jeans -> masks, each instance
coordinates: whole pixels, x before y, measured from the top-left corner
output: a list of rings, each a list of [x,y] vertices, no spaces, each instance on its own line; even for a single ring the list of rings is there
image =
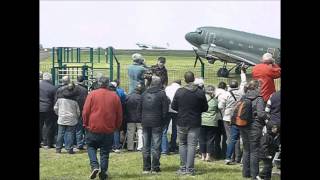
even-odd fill
[[[200,131],[200,139],[199,137],[200,145],[200,152],[203,153],[208,153],[212,154],[214,150],[214,142],[216,138],[218,129],[218,127],[212,126],[201,126]]]
[[[77,125],[76,126],[76,142],[77,148],[83,148],[84,144],[84,130],[81,116],[80,118]]]
[[[86,135],[87,149],[90,162],[91,170],[95,169],[99,169],[99,163],[97,157],[97,149],[100,148],[100,161],[101,177],[107,177],[106,173],[108,169],[109,153],[110,150],[112,145],[114,135],[113,134],[113,133],[108,134],[106,133],[95,133],[88,131],[86,131]]]
[[[64,125],[60,125],[59,123],[58,128],[58,135],[57,139],[56,148],[57,150],[61,150],[63,145],[63,142],[64,140],[65,148],[68,152],[73,151],[73,143],[74,137],[76,126],[77,125],[72,126]]]
[[[121,148],[120,141],[120,132],[121,131],[117,130],[114,132],[113,145],[113,149],[120,149]]]
[[[160,169],[160,149],[162,133],[162,127],[143,127],[143,152],[142,150],[143,158],[143,170],[145,171],[156,170]],[[152,159],[151,157],[152,155]]]
[[[259,176],[264,178],[264,180],[271,180],[272,170],[273,166],[272,161],[272,159],[262,159],[263,161],[263,169]]]
[[[259,122],[255,121],[254,122],[244,127],[239,127],[241,136],[243,141],[243,166],[242,173],[244,177],[254,177],[258,176],[259,172],[259,159],[258,154],[260,146],[260,138],[261,140],[263,126],[259,123]]]
[[[52,147],[55,142],[54,143],[55,128],[56,120],[54,115],[53,112],[40,112],[40,125],[43,125],[44,123],[44,126],[40,127],[40,139],[42,136],[43,144],[47,146]],[[43,134],[42,132],[43,130]],[[40,142],[41,144],[41,141]]]
[[[237,162],[240,162],[241,160],[240,143],[240,132],[239,128],[235,125],[231,125],[231,129],[230,140],[227,147],[226,159],[227,159],[231,160],[232,156],[232,154],[235,154],[236,157],[235,158]]]
[[[168,154],[169,152],[169,145],[167,136],[167,132],[170,121],[164,126],[163,130],[162,135],[161,150],[161,153],[164,154]]]
[[[191,128],[189,127],[182,127],[178,126],[177,128],[178,132],[179,145],[180,163],[180,168],[184,168],[188,171],[193,171],[194,169],[194,161],[195,157],[196,147],[198,143],[198,139],[200,131],[200,127]]]
[[[172,125],[172,132],[170,141],[170,145],[169,147],[170,151],[175,152],[175,151],[177,147],[177,142],[176,144],[177,136],[177,113],[175,113],[169,112],[168,114],[172,121],[170,122],[172,122],[171,127]]]
[[[134,138],[136,130],[137,130],[138,139],[137,146],[137,150],[141,150],[143,146],[142,132],[142,128],[141,123],[127,123],[127,149],[130,150],[134,150]]]

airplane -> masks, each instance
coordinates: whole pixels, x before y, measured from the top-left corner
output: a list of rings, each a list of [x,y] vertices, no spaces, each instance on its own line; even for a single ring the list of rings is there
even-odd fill
[[[138,43],[135,44],[138,46],[140,46],[138,47],[144,50],[151,50],[149,49],[158,50],[163,50],[168,49],[169,45],[169,43],[165,44],[168,46],[166,47],[162,47],[150,44]]]
[[[219,27],[211,27],[207,26],[197,28],[195,32],[190,32],[185,35],[185,39],[191,44],[198,49],[193,48],[196,55],[196,57],[194,66],[195,68],[198,58],[202,64],[203,62],[201,58],[202,57],[208,60],[208,63],[213,64],[217,60],[224,62],[223,67],[219,69],[217,73],[218,77],[228,77],[231,70],[235,68],[235,73],[240,74],[242,65],[245,65],[246,68],[253,66],[259,63],[261,58],[264,53],[268,52],[272,54],[274,59],[276,63],[280,65],[280,39],[273,38],[269,37],[246,32],[235,30]],[[227,68],[227,63],[237,64],[228,70]]]

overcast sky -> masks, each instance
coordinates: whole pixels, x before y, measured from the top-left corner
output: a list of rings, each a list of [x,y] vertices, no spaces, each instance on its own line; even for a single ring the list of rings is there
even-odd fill
[[[213,26],[229,28],[277,38],[280,38],[280,0],[266,1],[177,1],[172,2],[168,1],[95,1],[44,1],[40,0],[40,42],[45,47],[62,46],[85,47],[105,47],[112,46],[117,49],[138,49],[135,43],[140,42],[145,43],[149,43],[160,46],[164,46],[169,43],[169,49],[192,49],[190,44],[186,41],[184,37],[187,32],[194,31],[197,27],[206,26]]]

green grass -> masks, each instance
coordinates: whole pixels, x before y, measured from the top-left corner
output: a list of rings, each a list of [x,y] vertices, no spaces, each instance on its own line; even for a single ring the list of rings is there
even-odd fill
[[[109,160],[109,174],[111,179],[161,179],[165,180],[174,179],[203,179],[228,180],[226,179],[235,180],[242,180],[241,173],[241,169],[240,165],[232,165],[228,166],[224,165],[223,161],[209,162],[203,162],[197,157],[195,163],[196,173],[196,177],[181,177],[175,174],[176,171],[179,167],[179,156],[178,154],[166,156],[162,156],[160,160],[162,172],[158,175],[142,175],[142,156],[141,152],[129,153],[125,152],[120,154],[111,153]],[[64,153],[56,155],[55,150],[48,150],[40,149],[40,180],[59,179],[74,179],[76,180],[87,179],[90,174],[90,169],[88,156],[86,152],[81,152],[77,154],[71,155]]]

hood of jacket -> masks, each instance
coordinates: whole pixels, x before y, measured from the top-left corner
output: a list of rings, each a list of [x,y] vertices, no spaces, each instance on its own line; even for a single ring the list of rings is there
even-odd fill
[[[198,87],[198,86],[193,83],[188,83],[188,84],[184,86],[184,88],[192,92],[193,92],[197,91]]]
[[[259,95],[260,97],[260,94],[258,90],[248,90],[245,95],[245,97],[251,100],[253,100],[257,98]]]
[[[155,87],[151,87],[146,90],[147,93],[156,93],[160,91],[161,91],[160,87],[153,86]]]

